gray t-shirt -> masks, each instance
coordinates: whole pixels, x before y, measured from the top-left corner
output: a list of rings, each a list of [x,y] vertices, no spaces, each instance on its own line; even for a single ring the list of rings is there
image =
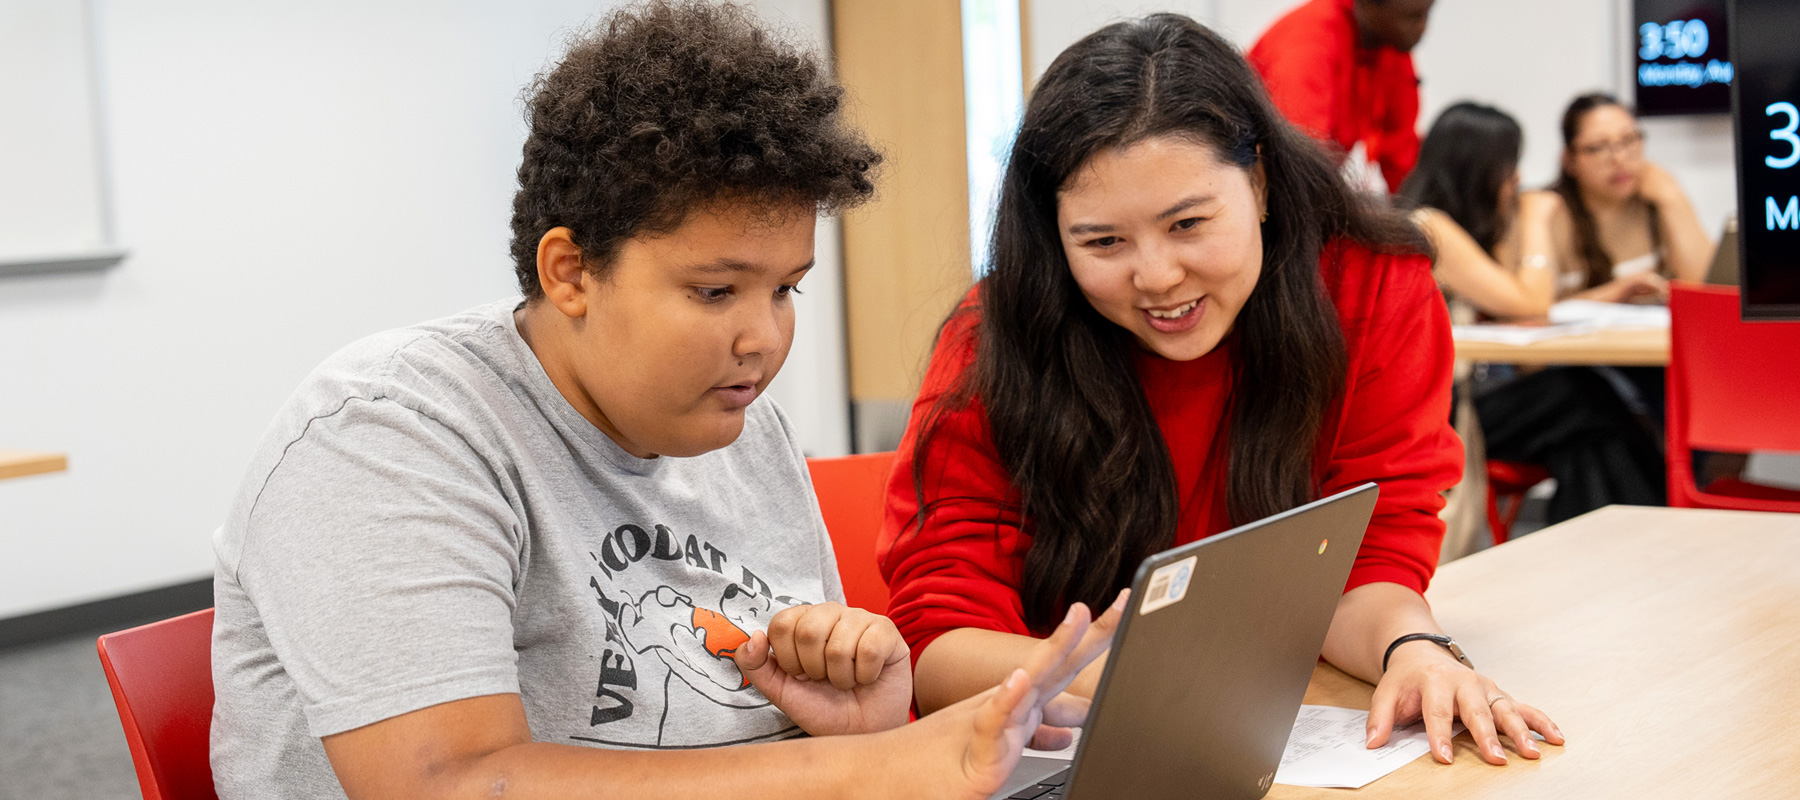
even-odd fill
[[[729,446],[694,458],[635,459],[575,411],[558,392],[514,326],[515,299],[361,340],[334,355],[308,377],[278,415],[252,461],[226,523],[215,536],[217,606],[212,655],[215,691],[210,757],[221,798],[342,798],[319,738],[444,702],[499,693],[520,693],[533,737],[538,741],[620,748],[685,748],[777,740],[802,732],[743,679],[728,653],[788,605],[843,599],[834,559],[793,430],[766,396],[748,407],[743,434]]]

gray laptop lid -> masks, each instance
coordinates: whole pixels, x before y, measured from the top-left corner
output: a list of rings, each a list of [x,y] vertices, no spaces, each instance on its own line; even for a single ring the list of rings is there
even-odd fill
[[[1739,272],[1738,218],[1734,215],[1728,219],[1721,239],[1715,250],[1714,257],[1709,267],[1706,283],[1715,285],[1738,286],[1740,281]]]
[[[1228,798],[1260,798],[1268,791],[1379,492],[1372,483],[1333,496],[1145,559],[1133,582],[1133,594],[1096,692],[1064,796],[1070,800]]]

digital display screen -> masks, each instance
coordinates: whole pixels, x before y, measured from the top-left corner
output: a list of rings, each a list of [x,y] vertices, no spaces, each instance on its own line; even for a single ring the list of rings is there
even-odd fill
[[[1634,0],[1635,89],[1637,110],[1640,115],[1677,115],[1725,113],[1730,109],[1730,87],[1734,71],[1728,40],[1727,0]]]
[[[1800,47],[1795,47],[1800,29],[1800,3],[1795,0],[1735,0],[1733,14],[1733,58],[1739,69],[1733,93],[1733,117],[1737,140],[1739,199],[1740,281],[1744,319],[1800,319]]]

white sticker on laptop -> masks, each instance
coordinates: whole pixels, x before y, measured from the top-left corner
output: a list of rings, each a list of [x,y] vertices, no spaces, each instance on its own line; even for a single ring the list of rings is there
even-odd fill
[[[1156,569],[1151,575],[1144,600],[1140,605],[1139,615],[1148,614],[1181,601],[1187,593],[1197,561],[1197,556],[1191,556],[1180,561]]]

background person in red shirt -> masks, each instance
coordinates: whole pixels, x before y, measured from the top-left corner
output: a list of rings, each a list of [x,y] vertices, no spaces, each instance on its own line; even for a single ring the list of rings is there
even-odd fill
[[[925,713],[984,690],[1016,665],[1073,601],[1103,605],[1128,583],[1142,557],[1373,480],[1382,493],[1323,648],[1325,659],[1376,686],[1368,732],[1370,746],[1384,744],[1394,723],[1423,715],[1437,759],[1449,762],[1452,719],[1461,716],[1487,762],[1505,763],[1496,728],[1528,759],[1540,755],[1529,730],[1561,744],[1555,724],[1428,640],[1397,641],[1408,634],[1441,631],[1422,595],[1434,570],[1443,532],[1440,494],[1461,476],[1462,447],[1449,424],[1452,349],[1446,310],[1415,227],[1350,191],[1316,143],[1283,121],[1231,44],[1186,17],[1164,14],[1105,27],[1060,54],[1031,97],[1003,181],[990,271],[943,329],[891,478],[879,560],[893,594],[889,612],[916,657],[915,697]],[[1069,691],[1091,695],[1101,669],[1091,665]]]
[[[1263,79],[1271,99],[1289,121],[1321,140],[1331,143],[1352,159],[1353,181],[1376,189],[1382,186],[1362,179],[1362,163],[1378,168],[1388,191],[1397,191],[1418,158],[1420,139],[1416,128],[1420,104],[1417,78],[1411,53],[1423,37],[1434,0],[1311,0],[1275,22],[1246,54],[1250,62]],[[1361,164],[1353,153],[1361,144]]]

